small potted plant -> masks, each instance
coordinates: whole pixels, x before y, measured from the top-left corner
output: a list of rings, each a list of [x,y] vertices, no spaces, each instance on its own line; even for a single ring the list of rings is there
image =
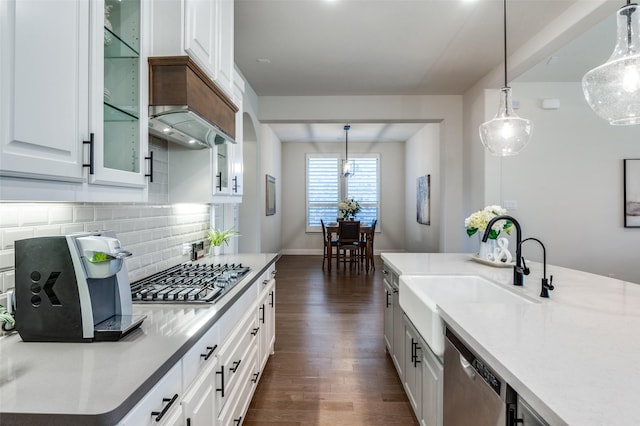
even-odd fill
[[[5,331],[11,331],[15,325],[15,321],[13,317],[7,310],[3,305],[0,305],[0,322],[1,328]]]
[[[221,246],[224,242],[227,246],[229,241],[229,240],[234,237],[240,236],[241,235],[232,228],[226,230],[222,230],[214,228],[211,228],[207,233],[207,238],[209,239],[210,245],[213,251],[213,255],[218,256],[220,253]]]

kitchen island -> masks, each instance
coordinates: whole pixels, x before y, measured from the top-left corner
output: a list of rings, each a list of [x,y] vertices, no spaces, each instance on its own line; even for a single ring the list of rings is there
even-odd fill
[[[640,369],[636,367],[640,341],[636,335],[640,329],[640,285],[551,265],[547,265],[547,273],[553,275],[555,288],[548,299],[539,298],[543,264],[528,261],[531,271],[523,287],[513,287],[513,269],[488,266],[471,261],[469,254],[416,254],[382,253],[383,261],[402,275],[441,274],[479,275],[537,302],[510,305],[462,303],[447,301],[438,305],[438,311],[447,326],[460,337],[551,425],[626,425],[640,422],[637,406],[640,393]]]
[[[167,376],[176,381],[180,396],[187,391],[197,372],[206,369],[193,364],[211,357],[214,361],[221,348],[194,347],[214,328],[221,337],[220,347],[224,346],[222,329],[231,330],[246,318],[252,319],[245,306],[256,307],[267,277],[272,278],[278,254],[245,254],[202,258],[199,263],[240,263],[251,268],[250,272],[226,294],[214,303],[133,304],[133,313],[147,316],[140,327],[117,342],[68,343],[23,342],[17,333],[0,338],[0,425],[116,425],[134,409],[157,384]],[[193,351],[195,362],[184,362]],[[152,420],[150,410],[143,415]],[[262,305],[262,322],[266,315]],[[129,424],[142,424],[132,419]]]

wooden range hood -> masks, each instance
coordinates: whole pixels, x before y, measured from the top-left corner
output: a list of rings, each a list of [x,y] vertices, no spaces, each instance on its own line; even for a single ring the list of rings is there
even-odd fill
[[[169,56],[165,57],[148,57],[149,69],[149,131],[153,134],[193,149],[201,149],[228,142],[235,143],[235,116],[238,109],[229,97],[187,56]]]

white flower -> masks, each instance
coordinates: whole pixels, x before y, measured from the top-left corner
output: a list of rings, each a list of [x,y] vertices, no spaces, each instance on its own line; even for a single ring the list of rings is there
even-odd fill
[[[490,205],[481,210],[474,213],[465,219],[464,225],[469,236],[473,235],[479,231],[484,233],[490,220],[497,216],[502,216],[507,214],[507,210],[500,206],[496,205]],[[492,225],[489,238],[493,239],[497,238],[500,232],[504,230],[509,235],[513,226],[512,222],[507,220],[500,220]]]

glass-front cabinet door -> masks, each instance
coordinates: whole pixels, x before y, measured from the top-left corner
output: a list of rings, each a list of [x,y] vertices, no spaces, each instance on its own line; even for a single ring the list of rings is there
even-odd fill
[[[222,144],[216,145],[216,173],[217,171],[215,186],[216,184],[215,193],[218,194],[227,194],[229,191],[229,163],[231,151],[229,146],[226,142]]]
[[[102,132],[97,132],[94,143],[95,171],[91,178],[91,183],[128,186],[146,186],[145,174],[148,174],[151,160],[146,152],[148,144],[147,133],[143,127],[147,115],[142,100],[146,98],[146,76],[147,68],[142,53],[144,49],[142,38],[144,24],[143,13],[145,0],[107,0],[95,2],[104,6],[95,12],[103,22],[102,31],[104,37],[97,36],[103,46],[101,59],[102,67],[96,71],[102,74],[95,77],[104,83],[96,88],[104,93],[98,94],[103,100],[100,119],[96,118],[96,127],[102,127]]]

